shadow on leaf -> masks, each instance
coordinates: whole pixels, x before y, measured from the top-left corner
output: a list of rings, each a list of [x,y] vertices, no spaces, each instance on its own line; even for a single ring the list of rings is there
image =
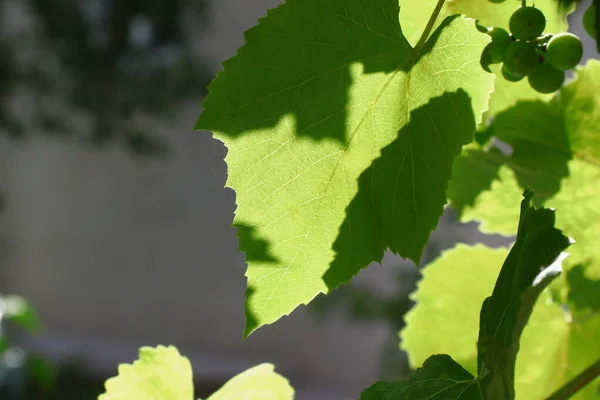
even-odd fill
[[[256,229],[253,227],[246,224],[238,223],[233,224],[238,230],[239,248],[244,249],[245,253],[246,261],[260,261],[270,263],[275,263],[279,261],[269,253],[270,245],[268,241],[257,236]]]
[[[255,314],[251,311],[249,307],[245,307],[245,316],[246,320],[245,323],[244,338],[248,337],[254,330],[256,330],[259,325],[258,320]],[[247,286],[246,293],[246,302],[254,295],[255,289],[251,286]]]
[[[373,261],[382,259],[386,247],[409,258],[418,264],[425,244],[443,212],[446,196],[447,183],[451,176],[454,158],[461,153],[461,147],[472,140],[476,125],[470,98],[466,92],[461,90],[434,98],[411,113],[409,124],[399,131],[398,138],[382,150],[381,155],[358,179],[359,190],[347,209],[347,215],[333,248],[336,253],[335,259],[323,278],[330,291],[341,283],[346,283],[363,268]]]
[[[361,64],[363,74],[389,73],[396,71],[408,72],[420,58],[432,50],[442,30],[459,16],[447,18],[431,36],[417,56],[402,33],[398,18],[400,10],[398,0],[381,0],[378,7],[366,7],[360,2],[349,2],[344,5],[342,15],[336,2],[317,0],[291,0],[268,11],[259,24],[245,33],[246,44],[239,49],[237,55],[223,63],[224,69],[208,87],[209,95],[203,103],[204,110],[194,129],[204,129],[230,136],[238,136],[263,128],[276,126],[285,115],[293,115],[295,119],[295,135],[316,140],[331,139],[345,145],[349,142],[349,89],[353,83],[352,69],[355,64]],[[314,18],[314,12],[326,14],[321,18]]]
[[[580,310],[600,311],[600,279],[590,279],[585,274],[585,267],[580,264],[572,268],[567,273],[567,281],[570,289],[568,296],[569,303],[576,308]]]

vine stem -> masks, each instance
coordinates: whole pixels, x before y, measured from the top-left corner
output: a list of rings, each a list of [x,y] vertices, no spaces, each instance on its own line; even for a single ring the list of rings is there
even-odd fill
[[[419,54],[426,42],[433,28],[438,17],[445,2],[445,0],[438,0],[437,4],[430,17],[428,22],[414,49],[416,54]]]
[[[599,359],[568,382],[562,387],[555,392],[549,397],[545,400],[564,400],[568,399],[578,391],[600,375],[600,359]]]

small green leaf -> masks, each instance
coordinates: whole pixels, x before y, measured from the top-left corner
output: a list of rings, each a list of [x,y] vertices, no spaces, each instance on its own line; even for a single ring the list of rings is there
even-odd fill
[[[294,400],[294,390],[289,384],[288,380],[275,372],[272,364],[264,363],[249,369],[237,375],[230,380],[221,388],[206,400]]]
[[[107,380],[105,384],[106,392],[100,395],[97,400],[194,400],[193,379],[191,365],[188,359],[180,355],[175,347],[159,346],[155,348],[149,347],[142,347],[139,351],[139,359],[130,364],[121,364],[118,369],[119,375]]]
[[[360,400],[421,400],[425,399],[432,400],[483,400],[477,382],[472,375],[447,355],[434,355],[427,359],[421,368],[417,369],[413,375],[405,381],[387,382],[378,382],[361,393]]]
[[[591,59],[583,66],[576,68],[575,79],[563,88],[560,93],[560,98],[564,108],[565,127],[568,133],[568,138],[576,158],[586,161],[596,165],[600,165],[600,103],[599,99],[600,87],[600,60]]]
[[[14,295],[8,295],[0,297],[0,317],[2,317],[6,320],[19,326],[29,332],[38,332],[43,326],[37,314],[31,304],[21,297]]]

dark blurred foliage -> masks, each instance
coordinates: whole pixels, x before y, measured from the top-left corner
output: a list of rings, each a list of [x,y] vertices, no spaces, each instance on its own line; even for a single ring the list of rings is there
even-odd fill
[[[25,139],[38,132],[67,138],[75,142],[100,146],[116,142],[136,154],[163,153],[166,147],[151,130],[140,123],[139,116],[166,117],[173,116],[182,100],[203,93],[212,75],[200,60],[195,59],[191,50],[193,37],[201,33],[205,20],[207,0],[2,0],[0,4],[0,117],[0,131],[15,139]],[[186,28],[184,17],[193,29]]]

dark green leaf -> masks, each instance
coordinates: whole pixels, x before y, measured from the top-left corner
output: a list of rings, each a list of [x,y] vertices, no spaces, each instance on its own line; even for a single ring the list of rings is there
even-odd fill
[[[507,157],[493,147],[488,150],[471,150],[463,156],[455,160],[452,179],[449,184],[448,196],[452,206],[460,212],[466,207],[474,205],[478,194],[490,189],[492,181],[498,178],[498,170],[501,165],[506,165],[512,169],[522,187],[530,186],[535,188],[535,202],[538,206],[544,201],[559,192],[562,179],[569,175],[568,163],[572,158],[565,119],[565,113],[560,103],[556,99],[548,103],[540,101],[528,101],[522,102],[498,115],[486,131],[487,135],[495,137],[511,147],[512,153]]]
[[[191,363],[186,357],[181,356],[177,349],[172,346],[157,346],[156,348],[148,347],[139,348],[139,359],[130,364],[119,364],[118,375],[109,379],[105,383],[105,392],[99,396],[97,400],[193,400],[194,396],[193,377]]]
[[[484,393],[491,399],[511,399],[515,397],[514,389],[515,367],[520,338],[538,297],[541,292],[562,270],[561,263],[567,253],[561,253],[569,246],[570,241],[559,229],[555,228],[555,214],[553,210],[543,208],[537,209],[532,205],[533,192],[526,189],[521,206],[521,213],[516,241],[503,265],[491,296],[484,301],[481,311],[478,344],[478,372],[482,381],[481,386]]]
[[[545,200],[551,197],[559,191],[561,180],[569,175],[568,163],[572,156],[565,121],[565,115],[557,99],[550,102],[534,101],[519,102],[517,105],[498,115],[490,127],[491,135],[511,146],[512,152],[509,157],[505,157],[505,163],[514,171],[519,183],[523,187],[532,186],[535,190],[535,202],[538,206]]]
[[[416,371],[411,378],[404,381],[390,382],[378,382],[364,391],[359,400],[482,400],[483,398],[479,390],[478,384],[472,375],[447,355],[435,355],[427,359],[421,368]]]
[[[418,368],[432,354],[448,354],[472,374],[477,375],[477,341],[481,304],[492,292],[501,267],[509,252],[506,248],[491,248],[481,244],[470,246],[461,244],[447,251],[423,270],[423,277],[419,283],[417,292],[411,298],[417,303],[406,316],[406,327],[400,332],[402,348],[407,351],[411,367]],[[521,338],[516,367],[515,389],[519,399],[544,400],[555,388],[554,384],[560,385],[565,381],[557,378],[565,370],[564,351],[569,345],[569,332],[573,328],[565,317],[565,311],[560,305],[552,302],[548,289],[539,298]]]

